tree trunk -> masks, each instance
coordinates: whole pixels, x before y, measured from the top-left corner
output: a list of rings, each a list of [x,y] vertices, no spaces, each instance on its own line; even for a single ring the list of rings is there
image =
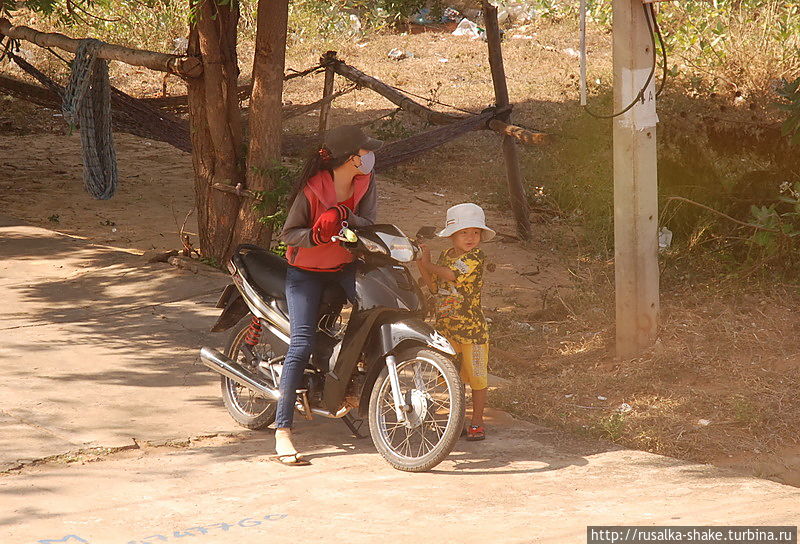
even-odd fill
[[[258,0],[256,44],[252,79],[253,83],[249,115],[249,140],[246,175],[248,189],[252,191],[269,191],[276,187],[273,170],[281,161],[282,107],[282,95],[284,76],[288,13],[288,0]],[[270,227],[259,221],[263,213],[253,209],[253,200],[243,198],[239,211],[232,246],[242,243],[252,243],[268,247],[272,234]],[[266,199],[266,213],[274,213],[276,203]]]
[[[195,173],[195,188],[200,244],[203,255],[220,263],[229,256],[241,197],[213,189],[214,182],[235,185],[244,181],[239,167],[242,151],[241,120],[238,108],[237,87],[238,73],[235,30],[239,15],[237,8],[218,5],[214,2],[200,2],[196,4],[191,0],[196,11],[196,18],[190,32],[188,54],[201,56],[204,71],[201,76],[187,79],[188,87],[193,162]]]

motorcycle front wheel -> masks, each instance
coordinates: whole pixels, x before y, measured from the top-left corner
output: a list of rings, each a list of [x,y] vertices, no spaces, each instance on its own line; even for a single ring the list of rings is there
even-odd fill
[[[225,376],[221,376],[221,389],[223,402],[229,414],[239,425],[253,430],[265,428],[274,422],[276,415],[276,402],[267,399],[250,389],[240,385]],[[244,339],[247,334],[252,316],[248,314],[234,328],[225,349],[225,354],[241,365],[256,371],[251,362],[247,360],[241,349]],[[275,348],[268,343],[266,335],[262,335],[261,341],[253,348],[262,358],[268,359],[274,356]]]
[[[442,354],[425,347],[419,346],[401,351],[396,357],[396,363],[402,396],[408,407],[403,421],[398,421],[388,369],[384,368],[376,380],[371,393],[368,416],[371,437],[378,451],[391,466],[399,470],[411,472],[424,472],[433,468],[448,456],[460,435],[464,421],[465,389],[453,361]]]

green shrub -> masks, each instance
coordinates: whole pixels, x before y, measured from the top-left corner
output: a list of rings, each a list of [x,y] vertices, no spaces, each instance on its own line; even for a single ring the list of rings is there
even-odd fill
[[[282,228],[288,214],[287,203],[287,198],[291,190],[293,182],[299,173],[294,169],[281,163],[258,173],[267,175],[273,182],[274,186],[271,190],[255,191],[260,198],[252,207],[261,214],[259,221],[268,226],[274,233]]]
[[[794,146],[800,144],[800,76],[791,82],[784,79],[778,88],[777,92],[782,101],[776,105],[780,108],[788,112],[787,117],[782,125],[783,135],[787,137]]]

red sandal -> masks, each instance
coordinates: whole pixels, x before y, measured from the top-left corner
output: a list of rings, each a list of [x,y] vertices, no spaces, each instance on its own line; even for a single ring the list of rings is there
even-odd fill
[[[466,440],[471,441],[478,441],[486,439],[484,426],[471,425],[467,431],[467,435]]]

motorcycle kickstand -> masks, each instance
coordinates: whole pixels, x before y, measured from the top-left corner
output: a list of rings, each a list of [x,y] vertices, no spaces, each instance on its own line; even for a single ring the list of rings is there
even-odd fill
[[[364,439],[368,437],[361,434],[359,427],[355,427],[355,419],[351,414],[347,414],[341,418],[346,425],[355,437],[357,439]]]

